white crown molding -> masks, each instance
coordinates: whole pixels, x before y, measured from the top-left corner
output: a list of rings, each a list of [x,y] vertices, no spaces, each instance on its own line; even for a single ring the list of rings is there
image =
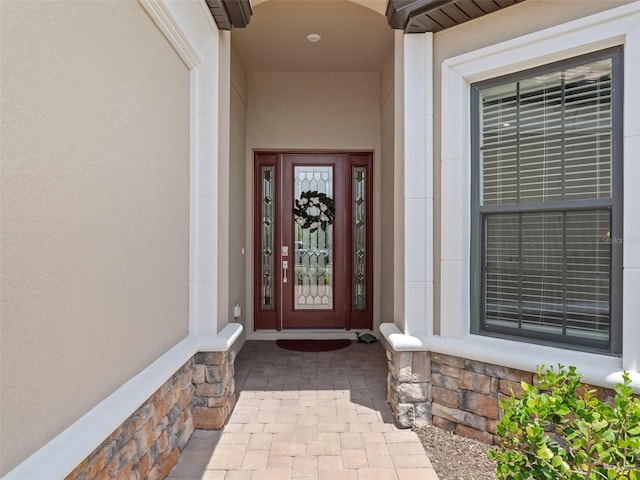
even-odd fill
[[[198,67],[201,63],[201,59],[196,50],[185,34],[183,30],[172,13],[167,6],[165,1],[161,0],[138,0],[154,22],[167,39],[186,66],[190,69]],[[211,15],[207,10],[206,14],[210,17]]]

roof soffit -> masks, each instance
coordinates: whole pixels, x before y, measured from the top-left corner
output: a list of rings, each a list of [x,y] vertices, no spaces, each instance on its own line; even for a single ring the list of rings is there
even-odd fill
[[[251,0],[206,0],[206,3],[219,29],[224,30],[231,30],[234,28],[245,28],[249,23],[252,13]]]
[[[437,32],[516,4],[525,0],[388,0],[386,14],[389,25],[393,28],[403,30],[407,33],[414,33]]]

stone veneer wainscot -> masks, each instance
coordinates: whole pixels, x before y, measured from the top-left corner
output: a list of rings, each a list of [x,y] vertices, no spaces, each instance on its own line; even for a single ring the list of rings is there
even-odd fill
[[[223,352],[202,352],[195,355],[187,362],[97,448],[67,476],[65,480],[140,479],[164,479],[175,465],[184,447],[195,429],[221,429],[236,404],[235,384],[233,379],[236,350],[232,348]]]
[[[386,351],[388,362],[387,398],[394,414],[396,424],[400,427],[409,428],[432,424],[445,430],[490,444],[497,444],[496,427],[502,414],[499,401],[508,398],[512,392],[517,395],[522,392],[521,381],[531,384],[536,381],[534,373],[507,367],[434,352],[422,351],[396,351],[384,337],[382,341]],[[610,401],[616,393],[612,390],[600,387],[587,386],[596,392],[595,396],[604,401]]]

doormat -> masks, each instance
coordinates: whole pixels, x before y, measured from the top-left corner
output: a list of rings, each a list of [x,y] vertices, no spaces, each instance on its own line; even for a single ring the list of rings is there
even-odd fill
[[[347,339],[333,339],[331,340],[277,340],[276,344],[281,348],[288,350],[303,352],[324,352],[342,349],[351,345],[351,340]]]

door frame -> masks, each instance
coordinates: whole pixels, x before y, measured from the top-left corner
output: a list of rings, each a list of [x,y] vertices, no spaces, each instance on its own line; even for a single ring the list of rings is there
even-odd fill
[[[253,231],[253,268],[251,272],[253,289],[253,331],[301,331],[296,328],[283,329],[282,320],[283,314],[281,304],[283,300],[282,279],[282,260],[281,241],[283,237],[280,214],[283,190],[282,179],[284,174],[282,160],[285,155],[311,155],[344,156],[347,175],[344,187],[349,205],[345,231],[345,264],[344,268],[346,291],[344,327],[303,329],[307,331],[319,330],[339,332],[354,329],[373,330],[374,254],[374,151],[339,151],[253,150],[253,206],[251,219]],[[353,197],[353,183],[352,172],[354,167],[364,167],[366,174],[366,204],[365,223],[367,224],[365,258],[366,281],[365,288],[365,308],[356,311],[353,307],[353,275],[354,271],[352,246],[353,242],[353,210],[351,201]],[[275,173],[274,224],[273,275],[274,280],[273,287],[274,308],[266,310],[262,308],[262,289],[261,278],[262,254],[261,249],[262,227],[260,216],[262,209],[262,193],[261,170],[265,166],[272,166]]]

